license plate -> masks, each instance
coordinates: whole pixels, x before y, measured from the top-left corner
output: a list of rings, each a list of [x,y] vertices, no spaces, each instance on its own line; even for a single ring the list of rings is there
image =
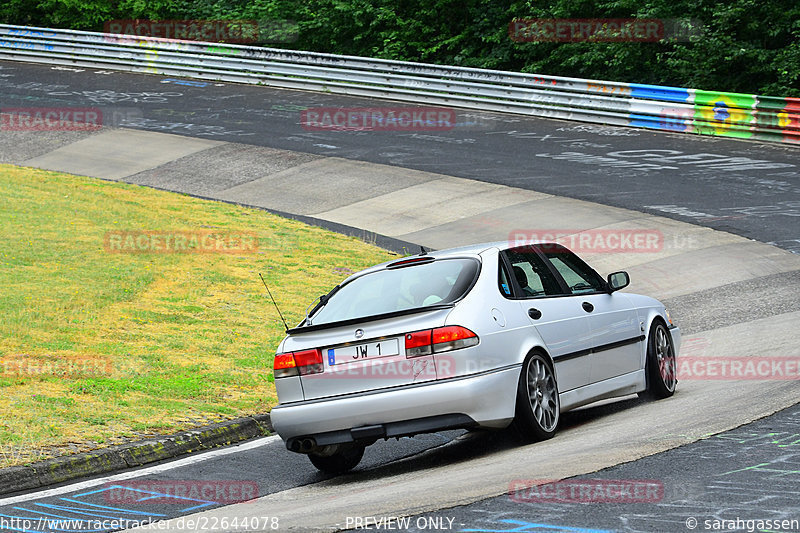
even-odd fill
[[[388,340],[371,342],[360,344],[356,344],[334,348],[327,349],[328,363],[331,366],[395,355],[399,355],[398,342],[397,338]]]

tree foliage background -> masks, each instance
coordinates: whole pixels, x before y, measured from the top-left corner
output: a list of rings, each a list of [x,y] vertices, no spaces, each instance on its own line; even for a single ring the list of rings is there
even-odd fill
[[[0,7],[0,19],[3,23],[102,31],[104,21],[119,19],[288,19],[298,22],[299,32],[296,42],[273,46],[303,50],[587,78],[681,86],[702,89],[800,97],[800,3],[795,0],[340,0],[5,0]],[[508,23],[515,18],[690,18],[703,23],[704,35],[689,42],[585,42],[579,43],[515,42],[508,36]]]

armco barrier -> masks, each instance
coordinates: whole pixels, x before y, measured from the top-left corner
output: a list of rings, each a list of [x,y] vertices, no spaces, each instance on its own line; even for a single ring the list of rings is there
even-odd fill
[[[31,27],[0,25],[0,59],[39,63],[119,70],[327,92],[408,102],[512,113],[604,124],[792,143],[800,143],[800,98],[783,98],[648,85],[529,74],[246,46]]]

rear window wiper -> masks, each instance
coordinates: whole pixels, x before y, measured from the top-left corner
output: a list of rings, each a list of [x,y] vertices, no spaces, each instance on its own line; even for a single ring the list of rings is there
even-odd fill
[[[321,308],[325,306],[330,299],[341,287],[341,285],[336,285],[329,293],[320,296],[313,300],[306,310],[306,316],[303,324],[312,325],[311,315],[316,314]]]

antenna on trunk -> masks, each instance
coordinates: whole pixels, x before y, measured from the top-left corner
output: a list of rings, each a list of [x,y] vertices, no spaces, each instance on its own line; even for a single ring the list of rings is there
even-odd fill
[[[260,277],[267,291],[270,298],[275,306],[282,321],[285,327],[285,331],[288,332],[289,329],[287,324],[268,287],[261,273],[259,273],[259,277]]]

